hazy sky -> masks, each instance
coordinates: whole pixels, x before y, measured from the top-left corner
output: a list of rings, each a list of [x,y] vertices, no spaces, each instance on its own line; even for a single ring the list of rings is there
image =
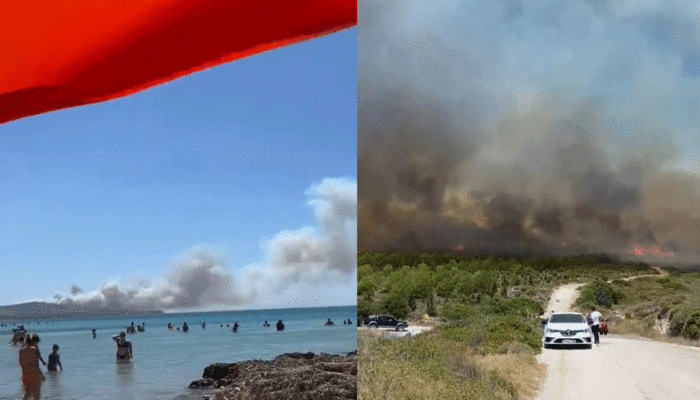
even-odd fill
[[[357,29],[353,29],[201,72],[120,100],[39,115],[0,126],[0,259],[4,275],[0,285],[0,304],[59,298],[70,301],[114,302],[144,308],[238,308],[314,306],[354,304],[356,297],[355,253],[357,143],[356,139],[357,71]]]
[[[368,1],[358,3],[359,48],[358,59],[358,165],[360,224],[358,229],[359,249],[385,250],[474,249],[484,251],[612,252],[629,255],[637,246],[659,246],[700,263],[700,34],[700,5],[697,1],[573,0],[413,1],[397,2]]]

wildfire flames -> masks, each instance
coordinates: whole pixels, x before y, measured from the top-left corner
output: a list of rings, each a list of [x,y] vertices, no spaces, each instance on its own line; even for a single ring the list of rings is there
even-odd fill
[[[639,245],[635,245],[631,253],[636,256],[642,256],[665,257],[674,257],[675,253],[672,251],[666,251],[657,246],[646,247]]]

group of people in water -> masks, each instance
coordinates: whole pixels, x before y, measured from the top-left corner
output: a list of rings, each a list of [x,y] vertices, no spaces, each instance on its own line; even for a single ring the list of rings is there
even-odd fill
[[[145,322],[143,322],[139,325],[135,325],[134,322],[131,322],[131,325],[126,328],[126,333],[132,333],[132,334],[137,332],[145,332]]]
[[[181,329],[180,327],[173,327],[172,323],[168,323],[167,328],[169,330],[175,329],[179,331],[188,332],[189,328],[188,323],[184,322]],[[226,324],[226,328],[231,328],[232,332],[237,332],[241,325],[237,321],[232,324]],[[279,319],[276,325],[278,331],[284,330],[284,323]],[[271,325],[266,319],[263,324],[263,327],[270,327]],[[202,329],[206,329],[206,322],[201,322]],[[221,327],[225,326],[222,323],[220,326]]]
[[[332,326],[336,324],[329,318],[328,317],[326,324],[325,322],[325,326]],[[346,325],[352,325],[352,321],[349,319],[345,320],[343,320],[343,324]]]
[[[13,338],[12,344],[22,344],[19,353],[19,362],[22,369],[22,380],[25,391],[25,399],[40,399],[41,385],[46,378],[40,368],[39,363],[43,363],[49,372],[56,372],[63,369],[58,351],[60,347],[54,343],[52,353],[50,354],[48,363],[44,361],[38,348],[39,336],[33,333],[26,333],[24,326],[20,326],[20,331],[14,336],[19,338],[16,342]],[[133,322],[125,330],[111,337],[117,346],[116,358],[117,362],[129,362],[133,357],[133,345],[127,338],[126,333],[145,332],[145,323],[136,326]],[[283,331],[285,326],[282,320],[278,320],[276,327],[277,331]],[[237,332],[240,326],[237,321],[231,328],[232,332]],[[182,326],[182,331],[186,332],[190,329],[185,321]],[[352,324],[351,319],[343,320],[344,325]],[[272,327],[266,319],[262,327]],[[324,324],[328,326],[335,325],[330,319]],[[174,329],[172,323],[168,323],[167,328],[170,330]],[[97,337],[96,329],[92,329],[93,338]],[[206,322],[202,322],[202,328],[206,329]],[[228,323],[225,327],[231,327]]]
[[[41,386],[46,377],[40,369],[39,362],[43,363],[49,372],[58,372],[59,368],[62,372],[63,368],[60,360],[59,347],[56,343],[53,346],[52,351],[49,355],[47,364],[42,357],[38,346],[40,341],[39,336],[33,333],[25,335],[23,343],[19,351],[19,363],[22,370],[22,382],[24,387],[25,393],[24,399],[40,399]]]

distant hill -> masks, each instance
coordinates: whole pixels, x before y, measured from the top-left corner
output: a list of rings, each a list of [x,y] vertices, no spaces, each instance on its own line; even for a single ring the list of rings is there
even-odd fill
[[[102,316],[136,315],[147,314],[163,314],[163,311],[149,311],[134,309],[108,309],[100,307],[90,307],[74,304],[62,304],[43,302],[30,302],[20,304],[4,306],[0,306],[0,320],[35,320],[57,318],[80,318]]]

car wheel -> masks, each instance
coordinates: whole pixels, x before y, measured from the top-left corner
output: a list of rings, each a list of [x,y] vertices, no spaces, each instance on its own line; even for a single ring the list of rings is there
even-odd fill
[[[377,324],[370,324],[369,327],[369,329],[376,329],[378,328]]]
[[[403,325],[398,325],[396,329],[397,329],[397,331],[403,332],[405,330],[405,326]]]

